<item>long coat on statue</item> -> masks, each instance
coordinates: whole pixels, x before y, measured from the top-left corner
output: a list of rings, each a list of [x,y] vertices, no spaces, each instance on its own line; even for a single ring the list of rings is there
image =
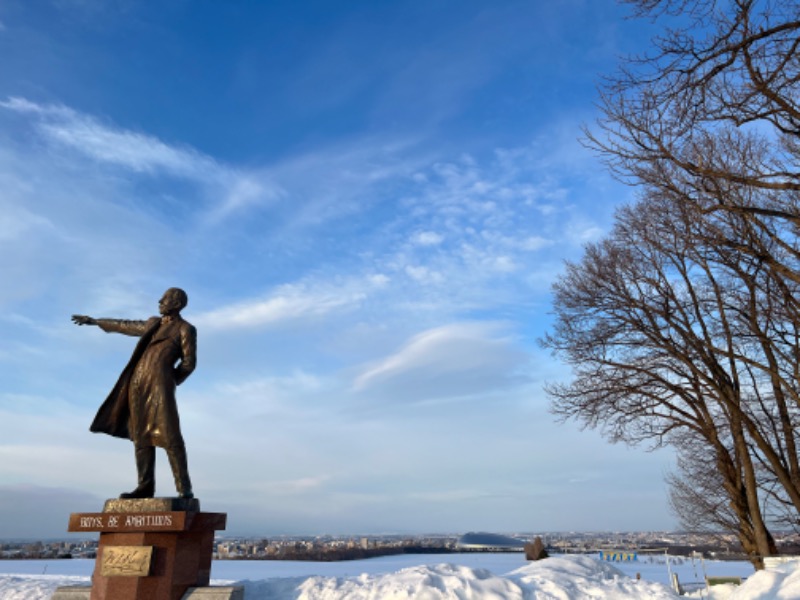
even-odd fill
[[[153,317],[145,321],[106,319],[97,319],[98,326],[106,332],[115,332],[140,337],[132,356],[111,392],[100,408],[91,426],[90,431],[131,439],[136,446],[157,446],[166,448],[184,445],[179,419],[175,394],[176,387],[190,375],[196,366],[196,329],[177,315],[172,317]]]

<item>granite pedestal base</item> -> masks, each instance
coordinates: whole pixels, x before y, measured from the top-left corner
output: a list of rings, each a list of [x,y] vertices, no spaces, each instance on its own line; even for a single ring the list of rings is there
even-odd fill
[[[70,517],[68,532],[101,532],[90,594],[90,600],[182,600],[191,588],[203,589],[209,585],[213,546],[214,532],[226,528],[226,513],[201,513],[197,499],[154,498],[129,500],[116,499],[107,501],[102,513],[73,513]]]
[[[243,586],[210,586],[208,587],[189,588],[182,598],[182,600],[244,600],[244,590]],[[64,586],[57,588],[50,600],[91,600],[91,586]]]

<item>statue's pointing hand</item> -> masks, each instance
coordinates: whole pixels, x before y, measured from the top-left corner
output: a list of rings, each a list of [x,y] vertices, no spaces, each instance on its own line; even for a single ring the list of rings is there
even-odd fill
[[[81,315],[72,315],[71,319],[75,324],[80,325],[96,325],[97,321],[93,318],[89,316]]]

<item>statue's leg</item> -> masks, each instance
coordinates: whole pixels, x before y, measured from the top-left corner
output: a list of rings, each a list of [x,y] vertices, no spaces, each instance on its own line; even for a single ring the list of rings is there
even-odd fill
[[[155,491],[155,446],[145,446],[143,447],[136,447],[135,452],[138,480],[138,485],[132,492],[120,494],[120,498],[153,498]]]
[[[186,451],[184,444],[172,446],[166,449],[169,460],[173,473],[176,489],[180,498],[193,498],[192,486],[188,471],[188,467]]]

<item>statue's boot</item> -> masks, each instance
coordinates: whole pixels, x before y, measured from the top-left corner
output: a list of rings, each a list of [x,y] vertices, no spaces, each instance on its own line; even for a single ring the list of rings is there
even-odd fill
[[[185,446],[181,445],[168,448],[166,450],[173,473],[176,488],[179,498],[193,498],[192,486],[188,471],[188,466]]]
[[[146,447],[137,447],[135,451],[136,462],[138,478],[138,486],[131,492],[121,494],[120,498],[126,499],[149,498],[153,498],[155,491],[155,447],[150,446]]]

